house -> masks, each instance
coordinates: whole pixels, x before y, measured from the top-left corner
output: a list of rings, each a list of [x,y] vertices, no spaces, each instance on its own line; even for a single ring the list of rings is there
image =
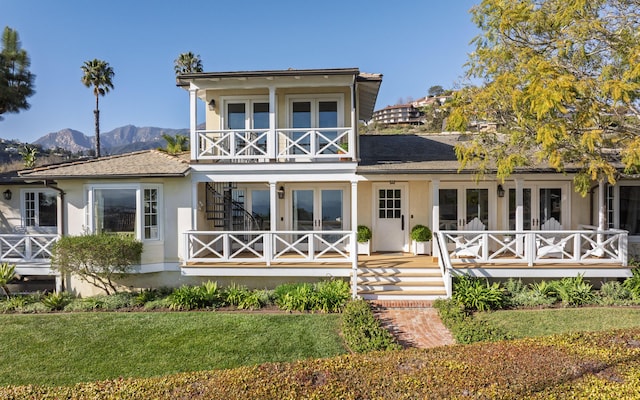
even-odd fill
[[[388,106],[373,113],[373,121],[377,123],[388,125],[397,125],[401,124],[416,125],[423,125],[422,114],[419,108],[412,103],[406,103],[408,104],[403,104]]]
[[[548,278],[581,274],[592,279],[614,279],[629,276],[628,255],[640,252],[639,177],[622,178],[615,186],[596,183],[585,199],[571,189],[572,170],[562,175],[542,165],[517,171],[509,180],[500,183],[490,176],[477,183],[472,170],[460,170],[452,147],[469,136],[462,134],[413,135],[362,135],[357,122],[371,120],[382,76],[348,68],[328,69],[189,73],[178,76],[177,85],[188,92],[190,105],[190,151],[186,158],[148,151],[49,166],[21,172],[17,180],[2,182],[16,196],[0,204],[8,222],[0,244],[15,243],[13,253],[2,253],[2,258],[17,263],[20,276],[51,275],[48,260],[50,246],[58,235],[77,235],[86,232],[128,232],[144,242],[143,259],[133,275],[119,283],[130,288],[174,286],[210,279],[224,284],[234,282],[256,287],[274,287],[278,282],[334,277],[351,280],[354,294],[373,299],[430,299],[451,295],[451,276],[463,272],[494,278]],[[434,232],[432,255],[410,255],[409,230],[417,224],[429,226]],[[372,227],[371,255],[356,255],[356,226]],[[58,284],[82,294],[92,294],[92,288],[70,277],[58,277]],[[198,125],[199,102],[205,104],[204,129]],[[28,244],[39,253],[24,253]]]

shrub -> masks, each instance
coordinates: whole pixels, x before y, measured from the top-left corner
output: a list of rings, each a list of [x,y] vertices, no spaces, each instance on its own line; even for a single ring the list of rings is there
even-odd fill
[[[557,301],[558,297],[558,282],[556,281],[549,282],[542,280],[543,281],[533,283],[531,286],[531,290],[536,294],[544,298],[548,298],[553,300],[553,302]]]
[[[428,241],[432,239],[432,234],[431,229],[423,225],[418,224],[413,227],[410,232],[411,239],[417,242],[424,242]]]
[[[600,303],[604,305],[624,305],[629,303],[632,297],[630,291],[623,286],[619,281],[609,281],[602,283],[600,289],[597,293],[597,297]]]
[[[0,311],[4,313],[16,311],[21,311],[23,307],[29,304],[28,298],[24,296],[14,296],[0,302]]]
[[[366,226],[360,224],[357,228],[357,241],[361,243],[364,243],[368,241],[372,238],[372,232],[370,228]]]
[[[245,298],[249,296],[251,292],[250,292],[246,286],[233,283],[227,287],[224,291],[223,297],[226,304],[237,306],[242,303]]]
[[[176,289],[168,296],[169,308],[173,310],[190,310],[199,308],[204,306],[205,301],[204,300],[203,292],[199,287],[184,285]]]
[[[216,307],[220,305],[222,301],[222,294],[218,287],[217,281],[208,281],[203,283],[200,287],[202,294],[204,306],[209,307]]]
[[[155,289],[144,289],[138,293],[133,300],[133,304],[137,306],[144,306],[148,302],[156,300],[160,297],[159,291]]]
[[[252,310],[261,308],[269,303],[269,292],[266,290],[255,290],[250,292],[239,302],[238,307],[240,309],[250,309]]]
[[[287,311],[302,311],[311,310],[314,304],[313,291],[313,287],[308,283],[302,283],[294,286],[290,291],[286,292],[283,296],[275,300],[278,307]]]
[[[636,266],[635,268],[631,269],[632,276],[626,279],[623,283],[623,287],[630,292],[633,299],[638,300],[640,299],[640,268]]]
[[[569,277],[561,279],[557,285],[558,294],[564,306],[578,306],[592,303],[594,301],[595,297],[592,291],[592,285],[585,281],[581,275],[577,275],[579,276],[571,278]]]
[[[493,309],[498,309],[503,307],[505,301],[503,288],[497,283],[490,284],[486,279],[476,278],[465,275],[454,278],[452,298],[466,308],[470,310],[487,311]]]
[[[65,306],[71,302],[72,298],[71,294],[64,292],[58,293],[50,293],[42,298],[41,303],[50,310],[54,311],[55,310],[62,310]]]
[[[0,265],[0,286],[4,291],[7,298],[10,297],[10,292],[7,284],[15,278],[15,265],[8,264],[7,262],[2,262]]]
[[[159,299],[146,302],[143,307],[146,310],[171,309],[171,302],[169,298],[170,297],[164,297]]]
[[[397,350],[402,348],[387,330],[383,328],[378,319],[376,319],[371,308],[367,302],[363,300],[355,300],[347,303],[342,316],[342,331],[347,345],[352,351],[360,353],[379,350]]]
[[[91,284],[105,291],[106,294],[117,293],[117,287],[113,280],[124,276],[129,273],[133,265],[139,262],[143,247],[142,243],[134,238],[127,235],[101,234],[92,234],[79,236],[62,236],[53,247],[52,262],[51,268],[63,274],[70,273]]]
[[[346,281],[339,279],[333,279],[327,281],[319,282],[314,285],[315,292],[313,309],[330,313],[342,311],[350,297],[350,286]]]

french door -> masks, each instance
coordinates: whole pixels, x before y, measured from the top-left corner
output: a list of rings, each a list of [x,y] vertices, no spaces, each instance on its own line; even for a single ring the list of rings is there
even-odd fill
[[[291,138],[296,144],[290,148],[290,152],[294,154],[314,154],[318,151],[327,147],[329,140],[334,141],[337,137],[337,131],[331,131],[323,130],[321,135],[318,135],[314,150],[311,148],[312,142],[312,136],[307,132],[312,128],[336,128],[343,125],[343,118],[340,107],[341,100],[335,98],[322,98],[318,99],[291,99],[289,104],[290,110],[290,116],[289,127],[295,129],[291,134]],[[325,151],[336,152],[337,148],[331,147]]]
[[[337,186],[335,187],[325,187],[321,188],[317,187],[291,188],[289,192],[291,201],[290,204],[290,222],[291,230],[298,231],[342,231],[346,229],[346,216],[345,204],[349,204],[345,197],[345,189]],[[339,234],[323,233],[322,238],[331,244],[340,238]],[[323,247],[322,243],[317,242],[316,246]],[[306,242],[302,245],[309,245]]]
[[[492,223],[495,207],[490,207],[490,204],[495,204],[494,194],[489,187],[460,188],[458,187],[447,187],[444,184],[439,190],[439,230],[464,230],[475,219],[479,220],[487,230]]]
[[[235,152],[240,152],[244,155],[255,154],[255,153],[266,154],[268,136],[263,133],[269,129],[269,105],[268,101],[259,99],[249,100],[244,99],[240,100],[229,99],[224,102],[225,113],[223,129],[244,131],[247,130],[260,130],[256,131],[244,132],[244,140],[237,141]],[[243,152],[242,148],[246,148]]]
[[[569,202],[566,198],[569,189],[566,184],[562,183],[557,185],[544,184],[544,185],[531,184],[523,186],[523,230],[539,230],[544,228],[552,218],[566,229],[570,227],[569,214]],[[516,230],[516,192],[515,188],[508,188],[508,226],[509,230]]]

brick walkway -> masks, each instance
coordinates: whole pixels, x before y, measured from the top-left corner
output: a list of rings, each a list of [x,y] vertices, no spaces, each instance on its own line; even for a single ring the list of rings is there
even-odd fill
[[[455,342],[449,331],[445,328],[440,319],[436,309],[432,308],[430,302],[406,301],[372,301],[371,303],[375,313],[385,328],[391,332],[404,347],[428,348],[454,344]]]

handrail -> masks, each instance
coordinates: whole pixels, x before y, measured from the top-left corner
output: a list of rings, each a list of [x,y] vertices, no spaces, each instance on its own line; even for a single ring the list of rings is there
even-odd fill
[[[440,232],[435,232],[436,246],[438,250],[439,255],[439,259],[438,264],[440,268],[447,297],[449,299],[452,295],[452,281],[450,272],[453,268],[448,252],[443,252],[443,247],[446,247],[446,242],[442,233]]]
[[[9,261],[15,263],[20,263],[36,261],[49,261],[52,255],[52,247],[59,238],[58,234],[20,234],[12,233],[10,234],[0,234],[0,260]]]

